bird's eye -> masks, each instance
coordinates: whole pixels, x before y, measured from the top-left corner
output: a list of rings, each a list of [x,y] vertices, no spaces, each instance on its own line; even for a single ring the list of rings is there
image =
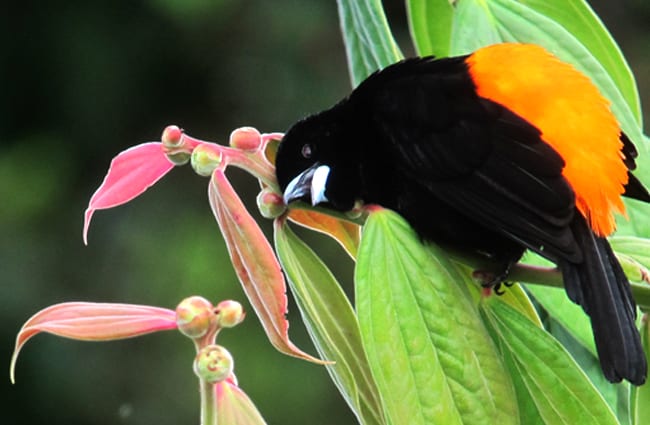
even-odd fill
[[[313,151],[311,144],[304,144],[301,150],[301,154],[305,159],[309,159],[312,157]]]

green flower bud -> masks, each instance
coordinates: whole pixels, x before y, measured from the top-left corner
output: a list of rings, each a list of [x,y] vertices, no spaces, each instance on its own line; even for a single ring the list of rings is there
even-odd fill
[[[257,196],[257,204],[260,212],[263,217],[270,219],[276,218],[285,212],[287,207],[285,205],[281,195],[268,188],[264,188]]]
[[[364,212],[364,206],[362,202],[358,200],[356,200],[354,205],[352,209],[345,213],[347,217],[351,218],[352,219],[358,219]]]
[[[230,328],[236,326],[244,320],[245,314],[242,306],[238,301],[227,300],[219,303],[214,310],[216,315],[219,327],[224,328]]]
[[[176,321],[179,331],[190,338],[194,339],[202,337],[216,325],[216,318],[213,305],[207,300],[198,296],[192,296],[182,301],[176,308]]]
[[[210,383],[214,383],[222,381],[229,377],[233,371],[234,367],[234,360],[231,355],[224,347],[217,345],[209,345],[199,350],[195,358],[193,366],[194,373],[201,379]]]
[[[193,151],[191,155],[191,165],[197,174],[206,177],[211,176],[215,169],[221,165],[223,158],[222,152],[217,151],[212,147],[204,145],[198,145]]]
[[[187,164],[190,160],[190,154],[186,152],[175,152],[177,153],[167,154],[167,158],[175,165],[178,166]]]

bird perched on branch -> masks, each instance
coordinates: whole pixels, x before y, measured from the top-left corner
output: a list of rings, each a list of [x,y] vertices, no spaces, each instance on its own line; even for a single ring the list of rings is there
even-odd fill
[[[442,59],[430,57],[406,59],[371,75],[348,96],[329,109],[309,117],[291,127],[280,144],[276,162],[277,176],[286,203],[299,199],[343,211],[351,209],[356,201],[380,205],[402,214],[423,240],[443,244],[464,252],[481,255],[501,265],[491,284],[503,282],[509,269],[529,249],[554,262],[561,271],[569,298],[582,306],[590,318],[601,365],[606,378],[615,383],[625,379],[639,386],[646,380],[647,364],[635,323],[636,308],[627,279],[606,238],[615,230],[614,213],[626,213],[621,195],[650,202],[650,194],[631,173],[638,153],[629,138],[623,133],[606,100],[586,76],[537,45],[506,43],[485,47],[469,55]]]

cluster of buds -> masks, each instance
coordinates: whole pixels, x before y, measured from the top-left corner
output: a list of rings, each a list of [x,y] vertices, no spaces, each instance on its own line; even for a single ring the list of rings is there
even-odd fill
[[[141,195],[176,166],[190,164],[196,173],[210,178],[208,193],[211,208],[224,237],[233,266],[251,305],[257,314],[272,345],[283,353],[319,364],[329,364],[297,348],[288,336],[286,281],[273,248],[255,220],[248,212],[224,172],[229,165],[242,169],[257,179],[261,190],[257,197],[258,208],[264,217],[274,219],[276,231],[282,234],[288,220],[329,235],[339,242],[352,257],[356,256],[360,233],[358,225],[317,211],[294,209],[288,211],[276,181],[274,165],[277,147],[283,135],[279,133],[261,133],[253,127],[242,127],[232,132],[227,146],[201,140],[190,136],[177,126],[172,125],[165,128],[159,141],[139,144],[119,153],[112,161],[103,182],[91,197],[84,219],[83,240],[87,243],[88,230],[94,212],[124,204]],[[190,297],[181,302],[175,311],[161,308],[137,305],[94,303],[63,303],[46,308],[27,321],[18,335],[11,365],[11,377],[13,382],[15,363],[19,352],[29,338],[39,333],[44,332],[79,340],[102,341],[133,337],[162,330],[177,329],[193,341],[197,351],[193,368],[201,383],[202,424],[229,423],[228,418],[243,416],[251,425],[264,423],[256,408],[239,387],[233,371],[233,358],[225,348],[216,344],[216,338],[221,329],[236,326],[245,318],[242,306],[235,301],[224,301],[214,306],[202,297]]]
[[[197,349],[197,353],[194,363],[194,371],[200,379],[210,383],[220,382],[232,376],[234,362],[230,353],[223,347],[215,343],[216,337],[221,329],[234,327],[243,321],[245,314],[240,303],[231,300],[223,301],[214,306],[207,299],[197,296],[193,296],[182,301],[176,309],[176,322],[179,331],[194,341]]]
[[[194,341],[198,354],[210,347],[215,347],[216,337],[221,329],[235,326],[243,321],[245,314],[240,303],[231,300],[223,301],[215,306],[202,297],[192,296],[182,301],[175,311],[163,308],[140,305],[108,303],[73,302],[57,304],[43,309],[30,318],[23,326],[18,334],[11,364],[11,377],[13,382],[15,364],[20,350],[29,339],[39,333],[45,332],[72,339],[88,341],[107,341],[134,337],[165,330],[176,329]],[[228,364],[226,378],[232,374],[232,358],[223,347],[218,347],[219,358],[224,360],[224,364]]]
[[[106,341],[134,337],[162,330],[176,329],[194,341],[197,352],[192,366],[201,383],[202,424],[216,424],[220,417],[243,416],[251,419],[251,424],[264,424],[263,420],[252,402],[238,386],[234,371],[233,356],[223,347],[216,344],[216,337],[221,329],[235,326],[243,321],[245,314],[240,303],[233,301],[223,301],[215,306],[202,297],[194,296],[182,301],[175,310],[149,306],[125,304],[77,302],[57,304],[40,311],[29,319],[20,330],[11,363],[11,378],[13,383],[15,365],[20,350],[29,339],[39,333],[44,332],[68,338],[87,341]]]

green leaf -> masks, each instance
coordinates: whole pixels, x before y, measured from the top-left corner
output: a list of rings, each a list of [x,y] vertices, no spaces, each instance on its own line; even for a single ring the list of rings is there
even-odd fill
[[[320,355],[324,358],[336,362],[326,366],[329,373],[340,392],[363,424],[384,424],[383,413],[377,389],[369,369],[365,353],[362,346],[358,323],[354,311],[341,287],[327,267],[309,247],[294,234],[284,221],[276,220],[274,225],[276,250],[309,333]]]
[[[624,199],[629,220],[621,219],[617,220],[617,235],[637,236],[644,238],[650,238],[650,220],[647,219],[650,215],[650,205],[637,201],[624,198]],[[639,170],[634,173],[636,177],[643,181],[646,187],[650,187],[650,152],[637,158],[637,163]]]
[[[468,283],[468,276],[460,274],[440,248],[423,246],[414,232],[400,216],[388,210],[378,210],[371,213],[366,223],[359,250],[355,279],[357,310],[363,341],[373,375],[380,391],[388,419],[392,424],[457,424],[486,422],[504,424],[517,424],[519,418],[511,380],[498,356],[498,352],[482,322],[476,306],[463,286]]]
[[[639,124],[643,123],[639,97],[635,80],[630,68],[624,58],[620,49],[599,18],[585,0],[519,0],[524,4],[553,20],[562,26],[583,44],[605,69],[620,91]]]
[[[338,0],[338,9],[352,83],[355,87],[369,75],[373,72],[400,60],[403,56],[392,35],[380,0]]]
[[[519,423],[527,425],[544,425],[545,423],[541,415],[533,397],[531,395],[526,382],[517,368],[516,363],[512,354],[488,323],[488,329],[492,337],[499,348],[502,358],[507,370],[510,375],[513,382],[519,413]]]
[[[487,7],[481,7],[481,0],[464,0],[457,3],[453,21],[451,43],[450,55],[455,56],[469,54],[482,47],[502,42],[504,41],[497,29],[496,24]]]
[[[409,26],[412,38],[419,56],[434,55],[437,57],[445,57],[449,56],[452,26],[454,9],[449,0],[407,0],[406,4]]]
[[[618,259],[621,264],[626,275],[631,283],[633,296],[638,306],[645,312],[650,311],[650,287],[647,282],[650,282],[650,239],[634,237],[616,236],[609,239],[611,245],[616,254]]]
[[[626,236],[617,236],[609,239],[610,244],[615,252],[618,254],[622,254],[630,257],[647,269],[650,269],[650,239]]]
[[[644,425],[650,423],[650,385],[647,384],[640,387],[632,387],[631,394],[631,404],[633,421],[633,425]],[[642,321],[641,334],[642,344],[648,360],[650,363],[650,329],[647,316],[644,316],[644,320]]]
[[[549,314],[552,317],[556,320],[580,343],[595,356],[597,356],[590,320],[582,308],[570,300],[563,288],[553,288],[536,285],[527,285],[527,289]]]
[[[571,357],[555,339],[513,308],[495,297],[488,297],[482,305],[482,312],[507,360],[506,364],[511,368],[511,374],[520,380],[518,390],[526,389],[525,394],[517,393],[527,413],[533,415],[530,422],[527,417],[524,423],[565,424],[618,424],[616,418],[602,397],[589,381]]]
[[[537,327],[543,328],[543,325],[537,312],[530,299],[520,284],[515,284],[504,291],[503,295],[500,296],[501,300],[512,307],[516,309],[534,323]]]
[[[547,326],[547,330],[558,340],[580,367],[608,404],[610,408],[616,415],[621,424],[629,424],[629,384],[626,382],[618,384],[614,384],[608,381],[603,374],[599,359],[596,357],[578,341],[573,336],[569,331],[551,316],[546,319]]]

